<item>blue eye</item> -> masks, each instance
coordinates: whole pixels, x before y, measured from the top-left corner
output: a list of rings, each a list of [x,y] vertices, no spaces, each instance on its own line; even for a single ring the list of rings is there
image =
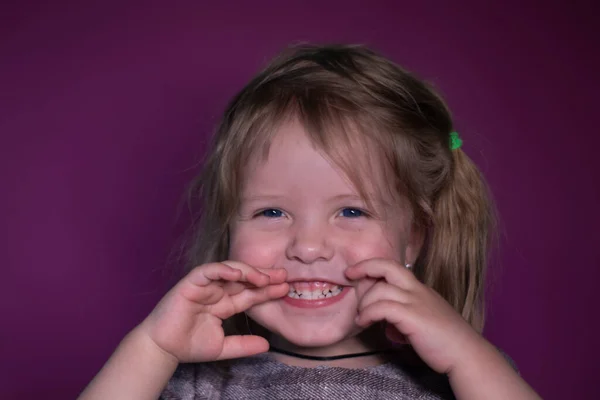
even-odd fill
[[[264,210],[258,215],[263,216],[269,218],[279,218],[283,216],[283,212],[281,210],[275,209],[268,209]]]
[[[341,213],[343,217],[352,218],[356,218],[364,216],[364,212],[361,210],[354,208],[346,208],[341,211]]]

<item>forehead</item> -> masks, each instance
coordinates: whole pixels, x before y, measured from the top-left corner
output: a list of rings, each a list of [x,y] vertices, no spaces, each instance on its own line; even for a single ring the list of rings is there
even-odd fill
[[[290,120],[280,125],[252,153],[244,172],[245,178],[244,192],[255,191],[262,187],[277,186],[297,187],[302,186],[311,190],[319,189],[332,192],[346,190],[364,198],[392,201],[393,186],[382,159],[373,145],[364,140],[358,140],[347,133],[329,132],[326,140],[310,132],[297,120]]]
[[[245,172],[244,187],[244,192],[255,192],[264,189],[277,188],[288,189],[299,188],[315,190],[330,187],[348,186],[346,176],[336,165],[331,163],[309,138],[301,125],[297,123],[287,123],[278,128],[273,134],[269,141],[264,143],[261,151],[255,151],[250,158]]]

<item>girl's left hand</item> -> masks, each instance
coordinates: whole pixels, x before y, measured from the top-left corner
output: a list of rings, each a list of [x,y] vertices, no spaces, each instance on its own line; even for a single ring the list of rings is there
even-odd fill
[[[388,339],[390,335],[389,328],[395,328],[407,340],[424,362],[437,372],[448,374],[461,363],[468,360],[470,355],[476,355],[480,348],[485,350],[487,342],[435,291],[418,281],[411,271],[394,261],[381,259],[369,259],[361,262],[347,269],[346,276],[352,280],[360,280],[357,286],[359,301],[356,324],[362,327],[366,327],[378,321],[386,321],[388,325]]]

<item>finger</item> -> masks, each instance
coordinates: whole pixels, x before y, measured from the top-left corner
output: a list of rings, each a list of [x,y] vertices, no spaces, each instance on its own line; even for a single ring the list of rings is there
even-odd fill
[[[369,326],[376,322],[382,321],[386,321],[397,326],[401,324],[406,314],[406,306],[398,302],[386,300],[378,301],[361,310],[355,321],[356,324],[363,327]]]
[[[414,286],[416,279],[412,273],[406,268],[394,261],[381,259],[368,259],[348,268],[345,272],[346,276],[352,280],[357,280],[365,278],[384,279],[389,283],[408,290]]]
[[[242,276],[242,272],[238,269],[233,268],[225,264],[219,263],[210,263],[195,268],[188,274],[187,281],[197,286],[206,286],[215,281],[238,281]]]
[[[236,295],[245,290],[251,289],[255,289],[257,287],[256,286],[250,283],[245,282],[241,282],[237,281],[239,282],[226,282],[221,285],[226,294],[230,296],[232,296]]]
[[[269,344],[267,340],[259,336],[251,335],[236,335],[234,336],[226,336],[224,340],[223,349],[217,360],[222,360],[245,357],[266,352],[269,350]]]
[[[247,283],[241,282],[227,282],[221,286],[227,295],[232,296],[236,295],[241,292],[250,288],[255,288],[255,286]]]
[[[382,280],[378,280],[369,278],[364,278],[355,282],[355,284],[356,294],[359,301],[361,301],[361,300],[364,296],[376,283],[381,281]]]
[[[270,277],[270,284],[277,284],[285,282],[287,278],[287,272],[285,269],[281,268],[258,268],[256,269]]]
[[[200,290],[198,286],[192,284],[182,285],[179,293],[187,300],[198,304],[205,305],[210,305],[215,304],[220,301],[223,297],[225,293],[222,286],[216,284],[214,282],[202,287]]]
[[[240,270],[242,274],[240,281],[248,282],[258,287],[264,287],[270,283],[270,276],[260,271],[256,268],[250,266],[246,264],[240,262],[227,260],[222,262],[221,264],[226,265],[232,268]]]
[[[235,313],[240,313],[255,305],[283,297],[289,292],[289,285],[286,283],[275,285],[270,285],[263,288],[247,289],[230,298],[234,306]]]
[[[364,295],[360,301],[358,307],[359,312],[376,302],[386,300],[401,303],[406,303],[410,297],[406,291],[396,286],[390,284],[385,281],[378,281]]]

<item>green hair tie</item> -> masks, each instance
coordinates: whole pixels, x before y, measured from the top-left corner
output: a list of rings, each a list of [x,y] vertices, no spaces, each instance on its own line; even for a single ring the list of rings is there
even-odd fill
[[[463,143],[462,139],[460,138],[458,132],[454,131],[450,133],[450,149],[452,150],[460,149]]]

